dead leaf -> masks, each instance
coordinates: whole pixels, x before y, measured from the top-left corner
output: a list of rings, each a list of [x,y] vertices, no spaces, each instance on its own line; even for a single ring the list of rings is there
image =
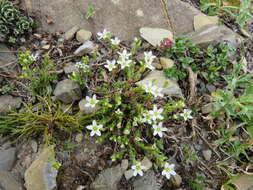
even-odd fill
[[[54,19],[50,17],[46,19],[46,23],[49,24],[53,24],[54,23]]]

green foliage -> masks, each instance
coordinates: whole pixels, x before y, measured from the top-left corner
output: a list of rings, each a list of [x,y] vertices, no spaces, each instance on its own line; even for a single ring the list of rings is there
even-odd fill
[[[16,86],[12,83],[5,85],[0,88],[0,93],[3,94],[8,94],[12,92],[15,87]]]
[[[247,21],[253,18],[252,16],[252,12],[253,8],[250,0],[243,0],[238,2],[240,2],[238,6],[228,5],[229,6],[224,5],[222,0],[216,0],[211,2],[210,0],[200,0],[201,5],[201,9],[205,12],[210,15],[219,15],[226,14],[228,15],[235,20],[235,21],[241,28],[244,27]]]
[[[93,17],[95,13],[95,9],[91,7],[89,7],[85,16],[86,21],[87,20]]]
[[[189,185],[191,185],[191,187],[195,190],[203,190],[205,189],[204,185],[205,179],[205,177],[201,176],[203,175],[197,174],[196,178],[193,180],[188,181]]]
[[[18,60],[22,67],[22,73],[21,78],[24,78],[29,80],[29,89],[35,97],[36,95],[43,96],[49,95],[53,92],[52,91],[51,83],[55,82],[57,79],[57,75],[55,74],[51,74],[50,71],[54,71],[55,70],[55,66],[54,65],[50,60],[49,56],[48,55],[44,55],[40,66],[32,69],[32,65],[36,60],[35,56],[30,55],[30,51],[27,51],[27,52],[19,54],[18,59]]]
[[[15,43],[18,39],[21,36],[28,32],[31,32],[34,26],[34,23],[32,19],[25,16],[15,7],[10,3],[9,2],[4,0],[0,0],[0,36],[4,37],[6,41],[10,42],[11,43]]]
[[[78,121],[74,116],[68,114],[66,109],[63,111],[60,103],[54,102],[48,98],[43,98],[39,97],[39,102],[34,105],[30,104],[24,104],[25,108],[20,111],[19,113],[13,112],[5,116],[0,116],[0,133],[5,135],[10,134],[19,137],[34,137],[39,136],[43,134],[44,141],[48,144],[57,138],[58,135],[70,134],[76,131],[77,132],[80,128]]]
[[[221,44],[216,47],[210,46],[205,50],[203,50],[187,40],[185,37],[177,37],[171,48],[168,48],[165,52],[165,56],[174,60],[177,64],[177,66],[165,70],[165,75],[170,78],[178,80],[184,79],[186,76],[186,68],[190,66],[193,71],[199,71],[208,82],[214,82],[221,79],[222,72],[225,72],[229,64],[228,58],[231,53],[233,49],[228,46],[224,44]]]

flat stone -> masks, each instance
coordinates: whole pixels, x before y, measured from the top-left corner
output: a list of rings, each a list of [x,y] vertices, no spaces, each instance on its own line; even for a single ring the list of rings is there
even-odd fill
[[[125,171],[125,168],[122,168],[121,165],[118,165],[118,166],[106,169],[107,170],[102,171],[91,185],[91,189],[94,190],[117,190],[118,183],[119,183]]]
[[[157,28],[144,27],[142,27],[144,28],[140,28],[140,33],[141,37],[145,39],[147,41],[152,45],[155,47],[160,45],[164,38],[167,38],[173,40],[173,33],[172,35],[171,31],[161,28]]]
[[[17,181],[12,175],[10,172],[2,171],[0,171],[0,189],[3,190],[23,190],[22,184]]]
[[[78,133],[75,138],[75,140],[77,143],[81,143],[84,137],[82,133]]]
[[[70,74],[74,72],[77,72],[78,70],[78,69],[75,65],[75,63],[71,62],[69,63],[68,63],[64,66],[63,71],[64,69],[65,74]]]
[[[206,161],[210,161],[211,160],[212,152],[211,150],[207,149],[208,150],[203,150],[202,153]]]
[[[168,27],[166,19],[161,9],[160,0],[154,0],[150,1],[144,0],[104,0],[75,0],[74,2],[69,0],[45,0],[41,1],[35,0],[25,0],[20,3],[30,13],[36,13],[40,12],[40,16],[38,22],[41,23],[40,26],[44,31],[55,32],[60,31],[65,32],[74,26],[88,30],[95,34],[106,28],[107,30],[111,31],[113,35],[118,36],[122,40],[133,40],[138,34],[139,28],[143,26],[156,27]],[[95,14],[90,19],[86,20],[84,17],[87,11],[90,7],[94,8]],[[47,24],[47,17],[54,19],[54,24]]]
[[[10,95],[4,95],[0,96],[0,115],[4,115],[8,113],[13,110],[17,109],[21,107],[22,99],[19,97],[14,97]]]
[[[159,71],[156,70],[152,71],[145,77],[145,78],[135,84],[139,85],[137,86],[141,86],[147,84],[151,81],[154,81],[153,84],[158,87],[161,88],[163,88],[162,93],[171,97],[177,97],[182,98],[183,96],[182,92],[177,82],[170,79],[167,79],[164,74],[163,71]]]
[[[84,43],[86,41],[91,39],[92,35],[93,34],[89,31],[83,29],[79,30],[76,34],[76,40],[79,42]]]
[[[11,170],[16,160],[16,148],[13,147],[5,149],[1,149],[1,146],[0,148],[0,171],[6,171]]]
[[[82,95],[81,90],[79,84],[71,80],[67,79],[64,80],[59,82],[58,83],[54,91],[54,95],[56,96],[56,99],[61,100],[63,103],[68,104],[69,104],[75,101],[80,100]]]
[[[133,176],[133,170],[130,169],[126,171],[125,170],[124,175],[126,179],[127,180],[131,179]]]
[[[139,178],[136,178],[136,179],[133,183],[134,190],[159,190],[161,188],[161,184],[159,184],[157,179],[153,170],[148,170],[150,171],[145,172],[143,176]]]
[[[86,99],[84,99],[80,101],[79,104],[79,108],[82,113],[86,114],[90,114],[94,113],[100,109],[100,107],[97,103],[94,108],[90,107],[86,107],[85,104],[87,103]]]
[[[173,67],[175,64],[173,60],[163,57],[161,57],[160,60],[161,66],[162,64],[163,69],[167,69]]]
[[[141,161],[141,165],[145,167],[146,168],[142,170],[144,171],[147,171],[152,168],[152,163],[148,158],[144,157],[145,158]]]
[[[6,45],[2,43],[0,43],[0,50],[4,52],[0,52],[0,73],[11,74],[15,74],[15,76],[18,72],[18,64],[14,63],[16,61],[16,57]]]
[[[199,15],[195,15],[194,18],[194,29],[197,30],[207,25],[214,24],[214,25],[218,25],[219,21],[219,17],[217,16],[209,16],[201,14],[197,14]]]
[[[46,50],[50,49],[50,45],[48,44],[43,46],[42,45],[42,49]]]
[[[57,186],[56,180],[57,174],[59,172],[52,167],[52,163],[55,162],[53,147],[46,147],[48,148],[44,148],[37,158],[26,171],[25,174],[25,185],[27,189],[28,190],[52,190],[56,188]]]
[[[230,47],[235,48],[242,42],[242,37],[237,34],[230,29],[222,25],[221,26],[215,25],[207,25],[194,32],[187,35],[188,39],[195,44],[196,44],[202,47],[202,48],[206,48],[210,45],[216,45],[219,43],[227,43]]]
[[[69,40],[73,39],[76,33],[79,29],[79,27],[77,26],[75,26],[66,31],[63,37],[65,40]],[[28,2],[30,0],[26,1]]]
[[[75,50],[74,55],[79,56],[83,56],[83,55],[92,53],[96,48],[97,46],[91,41],[87,41],[85,42],[79,47]]]

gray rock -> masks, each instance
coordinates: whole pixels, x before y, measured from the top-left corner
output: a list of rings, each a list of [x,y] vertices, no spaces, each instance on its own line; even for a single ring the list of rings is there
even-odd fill
[[[211,160],[212,152],[211,150],[207,149],[208,150],[203,150],[202,153],[205,159],[205,160],[210,161]]]
[[[0,50],[5,52],[0,52],[0,73],[11,74],[15,74],[15,76],[18,72],[18,64],[14,63],[15,60],[16,62],[16,57],[11,51],[5,44],[0,43]]]
[[[75,2],[68,0],[45,0],[38,2],[38,0],[21,0],[21,4],[29,13],[41,12],[42,17],[38,18],[38,22],[40,23],[40,27],[45,31],[54,32],[61,31],[65,32],[74,26],[78,26],[95,34],[102,31],[104,29],[111,31],[113,35],[118,36],[122,40],[133,40],[138,34],[139,28],[143,26],[156,27],[162,27],[167,28],[167,22],[161,9],[159,0],[154,0],[150,1],[144,0],[126,0],[128,1],[120,0],[75,0]],[[85,12],[91,7],[95,8],[95,13],[92,19],[86,20],[84,17]],[[54,19],[54,24],[48,24],[44,18],[46,15],[50,15],[50,17]]]
[[[157,70],[161,70],[162,69],[162,65],[159,63],[155,61],[152,63],[152,67],[153,65]]]
[[[64,66],[63,71],[64,69],[65,74],[70,74],[74,72],[77,72],[78,70],[78,69],[75,65],[75,63],[71,62],[69,63],[68,63]]]
[[[152,83],[160,88],[163,88],[162,93],[171,97],[178,97],[182,98],[183,96],[182,92],[177,82],[174,81],[170,79],[167,79],[164,75],[163,71],[159,71],[156,70],[152,71],[142,80],[136,83],[139,86],[143,86],[141,85],[147,84],[151,81],[154,81],[154,83]]]
[[[161,184],[159,184],[157,179],[153,170],[148,170],[150,171],[145,172],[143,176],[139,178],[136,178],[136,179],[133,184],[134,188],[134,190],[159,190],[161,188]]]
[[[93,34],[89,31],[83,29],[79,30],[76,34],[76,40],[79,42],[84,43],[86,41],[91,39],[92,35]]]
[[[207,83],[206,87],[209,92],[210,93],[214,92],[216,89],[216,87],[214,85],[208,84]]]
[[[20,190],[24,189],[22,188],[22,184],[17,181],[11,174],[11,173],[4,171],[0,171],[0,189],[3,190]]]
[[[215,25],[207,25],[194,32],[187,35],[187,36],[191,42],[200,46],[203,48],[206,48],[210,45],[215,45],[219,43],[227,43],[230,47],[235,48],[242,42],[242,37],[241,37],[230,29],[222,25],[221,26]]]
[[[171,181],[174,186],[179,187],[180,187],[180,186],[182,183],[182,177],[181,176],[177,174],[178,175],[172,176]]]
[[[141,161],[141,165],[145,167],[146,168],[142,171],[147,171],[152,168],[152,163],[148,158],[144,157],[145,158]]]
[[[36,153],[38,150],[38,144],[35,140],[31,140],[30,143],[30,145],[34,153]]]
[[[217,25],[219,21],[219,17],[217,16],[209,16],[201,14],[197,14],[199,15],[195,15],[194,18],[194,29],[197,30],[207,25],[214,24],[216,24]]]
[[[46,50],[50,49],[50,45],[48,44],[43,46],[42,45],[42,49]]]
[[[156,28],[142,27],[144,28],[140,28],[140,33],[141,37],[145,39],[147,41],[152,45],[155,47],[158,46],[160,46],[161,43],[164,38],[168,38],[172,40],[173,40],[173,34],[168,30],[160,28]]]
[[[73,27],[67,31],[65,33],[63,37],[65,40],[70,40],[74,38],[75,34],[79,29],[79,27],[77,26],[75,26]]]
[[[80,47],[75,50],[74,55],[79,56],[83,56],[85,54],[89,54],[93,52],[98,47],[91,41],[87,41],[83,43]]]
[[[126,168],[124,166],[122,169],[122,165],[126,165],[124,164],[111,168],[109,168],[101,172],[99,175],[91,185],[91,189],[94,190],[117,190],[117,186],[122,177],[124,173]]]
[[[59,172],[52,167],[52,163],[55,162],[53,147],[46,147],[48,148],[44,148],[37,158],[26,171],[25,174],[25,185],[27,189],[28,190],[54,190],[57,186],[56,180],[57,174]]]
[[[167,69],[173,67],[175,63],[174,62],[173,60],[163,57],[161,57],[160,60],[161,66],[162,64],[163,69]]]
[[[84,99],[79,102],[79,107],[80,111],[84,113],[85,114],[90,114],[94,113],[100,109],[100,107],[97,103],[94,108],[89,107],[85,107],[86,102],[87,103],[86,99]]]
[[[6,149],[2,149],[0,146],[0,171],[6,171],[11,170],[16,160],[16,148],[12,147]]]
[[[126,179],[127,180],[131,179],[133,176],[133,171],[134,170],[130,169],[126,171],[125,170],[124,175]]]
[[[81,95],[82,95],[80,87],[78,83],[71,81],[73,80],[66,79],[64,80],[59,82],[56,87],[54,91],[54,96],[55,94],[56,99],[61,100],[63,103],[68,104],[81,99]]]
[[[12,110],[14,110],[20,108],[21,106],[22,99],[19,97],[13,97],[9,95],[3,95],[1,96],[0,97],[0,115],[4,115],[8,113]]]

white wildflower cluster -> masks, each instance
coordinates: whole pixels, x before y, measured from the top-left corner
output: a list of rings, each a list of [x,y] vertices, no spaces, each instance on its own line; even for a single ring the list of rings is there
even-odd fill
[[[159,97],[163,97],[162,91],[163,89],[156,86],[152,84],[151,80],[150,82],[149,82],[146,84],[145,84],[142,86],[146,93],[151,93],[155,98]]]
[[[133,175],[136,176],[138,175],[143,176],[143,170],[147,168],[140,163],[142,162],[137,162],[136,164],[131,167],[132,171],[133,171]]]
[[[155,68],[153,65],[152,66],[153,62],[156,57],[153,55],[152,51],[148,51],[150,52],[144,52],[144,55],[145,67],[151,69],[149,70],[154,70]]]
[[[111,37],[111,33],[105,29],[104,28],[103,32],[98,32],[97,35],[99,40],[104,40],[112,38]]]
[[[77,62],[75,65],[76,68],[81,69],[85,72],[88,72],[90,68],[87,64],[84,64],[84,63],[80,61],[81,62]]]
[[[132,54],[127,52],[127,51],[125,48],[122,52],[118,52],[119,56],[119,58],[117,62],[121,67],[121,69],[123,69],[127,67],[130,67],[133,62],[130,58],[130,57]]]
[[[188,109],[184,109],[183,112],[182,112],[179,114],[177,115],[176,113],[173,117],[175,118],[173,119],[183,118],[185,122],[186,121],[190,119],[193,119],[192,115],[190,114],[192,114],[192,110]]]
[[[162,122],[159,122],[164,119],[164,118],[162,114],[164,110],[162,108],[158,109],[156,104],[155,106],[154,104],[153,110],[150,110],[144,113],[142,118],[139,120],[143,123],[147,123],[151,125],[154,132],[153,133],[154,136],[158,136],[157,135],[162,138],[163,136],[163,132],[166,132],[168,129],[164,127]]]
[[[98,123],[94,120],[93,120],[92,124],[87,126],[86,128],[91,131],[90,134],[90,136],[95,136],[93,135],[101,136],[101,131],[100,131],[103,127],[104,126],[100,124],[96,124]]]
[[[121,42],[119,38],[118,37],[114,37],[116,38],[111,39],[111,44],[115,46],[118,46],[120,43]]]

